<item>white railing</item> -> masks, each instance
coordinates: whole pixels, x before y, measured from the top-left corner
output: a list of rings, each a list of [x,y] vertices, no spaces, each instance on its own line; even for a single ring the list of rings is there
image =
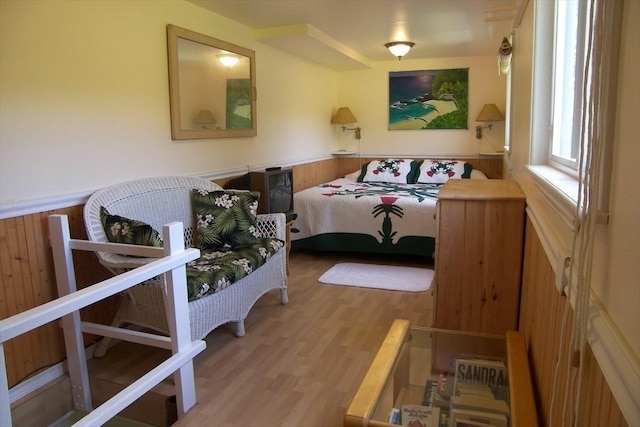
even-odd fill
[[[192,359],[207,346],[203,340],[191,341],[190,325],[187,302],[185,263],[200,257],[198,249],[184,249],[182,222],[163,226],[164,248],[137,247],[130,245],[92,242],[70,238],[68,221],[66,215],[51,215],[49,219],[49,224],[59,298],[47,303],[0,321],[0,360],[2,367],[0,382],[0,427],[11,426],[12,422],[10,407],[11,403],[4,353],[4,343],[31,330],[61,318],[62,322],[74,408],[91,412],[75,424],[79,426],[102,425],[170,375],[174,376],[179,417],[196,404],[193,363]],[[92,408],[90,389],[82,332],[89,332],[96,334],[171,349],[172,356],[97,408]],[[167,285],[165,300],[170,337],[133,331],[80,321],[80,309],[148,280],[160,274],[165,274]],[[72,250],[98,251],[157,257],[158,260],[80,290],[76,289]]]

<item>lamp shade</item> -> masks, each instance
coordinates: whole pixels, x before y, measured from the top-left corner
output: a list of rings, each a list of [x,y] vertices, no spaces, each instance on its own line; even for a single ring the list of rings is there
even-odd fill
[[[495,104],[485,104],[482,108],[476,119],[476,122],[484,122],[503,121],[505,120],[504,116]]]
[[[200,110],[198,114],[196,116],[193,121],[193,123],[197,124],[201,124],[205,125],[209,124],[213,124],[217,123],[212,113],[208,110]]]
[[[332,124],[343,124],[356,123],[357,119],[348,107],[340,107],[336,113],[333,117],[331,121]]]

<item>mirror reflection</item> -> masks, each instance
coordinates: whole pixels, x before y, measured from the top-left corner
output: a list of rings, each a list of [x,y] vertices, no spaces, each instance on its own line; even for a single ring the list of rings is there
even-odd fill
[[[213,138],[256,135],[255,92],[254,64],[255,56],[253,51],[177,27],[168,25],[168,34],[172,135],[173,139]]]

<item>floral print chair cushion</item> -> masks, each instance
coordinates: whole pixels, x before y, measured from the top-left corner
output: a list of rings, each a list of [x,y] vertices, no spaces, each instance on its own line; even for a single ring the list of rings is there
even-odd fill
[[[187,278],[188,300],[191,301],[222,290],[246,276],[261,266],[276,252],[284,247],[284,242],[274,238],[258,238],[252,243],[236,249],[211,249],[201,250],[201,257],[187,264]]]
[[[138,220],[131,219],[117,215],[111,215],[105,207],[100,206],[100,218],[108,240],[113,243],[118,243],[140,245],[156,247],[162,247],[163,243],[161,235],[154,229],[150,225]]]
[[[197,223],[196,245],[201,251],[200,258],[187,264],[187,284],[189,301],[220,291],[246,276],[264,264],[272,255],[284,246],[284,242],[274,238],[262,238],[255,226],[260,192],[221,190],[212,191],[193,189],[192,194]]]
[[[197,224],[196,246],[202,250],[228,248],[232,247],[234,249],[255,243],[259,237],[255,224],[260,192],[224,190],[210,191],[195,188],[192,192]]]

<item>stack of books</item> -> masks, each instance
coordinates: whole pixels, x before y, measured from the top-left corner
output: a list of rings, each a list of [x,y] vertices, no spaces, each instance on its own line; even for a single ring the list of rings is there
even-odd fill
[[[474,426],[481,427],[507,427],[510,411],[507,399],[508,394],[507,369],[504,361],[470,356],[457,357],[455,364],[455,377],[453,394],[450,399],[449,416],[450,427]]]
[[[508,427],[510,412],[508,396],[507,369],[504,360],[490,359],[476,356],[462,355],[452,360],[451,366],[452,372],[440,374],[426,382],[422,405],[404,405],[393,410],[388,423],[410,427]]]

